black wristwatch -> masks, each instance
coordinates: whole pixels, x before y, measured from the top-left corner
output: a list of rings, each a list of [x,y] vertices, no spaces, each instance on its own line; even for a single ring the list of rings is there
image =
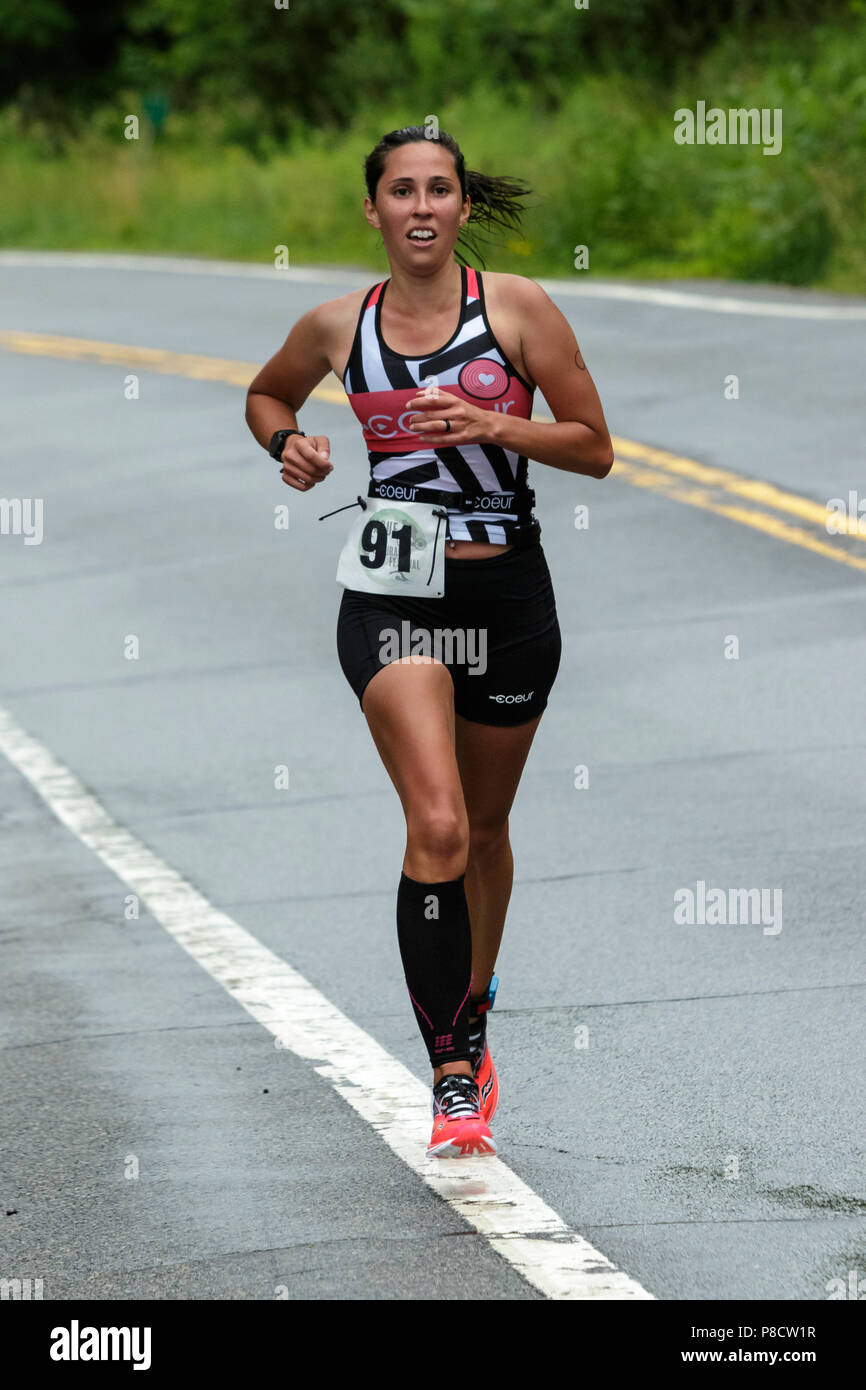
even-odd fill
[[[280,462],[286,439],[291,435],[296,434],[306,438],[305,432],[295,429],[279,429],[272,436],[268,448],[269,455]]]

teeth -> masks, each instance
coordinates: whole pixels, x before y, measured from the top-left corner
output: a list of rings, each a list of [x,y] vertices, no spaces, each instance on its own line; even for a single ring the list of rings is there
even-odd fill
[[[433,239],[435,234],[431,231],[420,230],[409,232],[410,239],[419,239],[428,240]]]

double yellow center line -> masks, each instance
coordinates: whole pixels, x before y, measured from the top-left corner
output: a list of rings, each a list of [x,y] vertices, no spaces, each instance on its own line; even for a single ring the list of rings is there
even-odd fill
[[[847,534],[832,535],[827,531],[828,506],[771,484],[619,437],[612,437],[616,458],[611,475],[636,487],[647,488],[680,503],[708,511],[853,568],[866,572],[866,526],[861,534],[856,518],[849,518]],[[0,349],[13,352],[123,366],[247,388],[262,364],[50,334],[0,330]],[[311,398],[348,407],[347,396],[334,375],[311,391]],[[532,415],[534,420],[547,421],[550,417]]]

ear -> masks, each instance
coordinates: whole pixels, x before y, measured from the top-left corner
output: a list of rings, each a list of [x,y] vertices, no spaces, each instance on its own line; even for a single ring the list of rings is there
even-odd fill
[[[464,210],[461,214],[459,224],[462,228],[468,222],[471,211],[471,200],[468,195],[464,201]]]
[[[371,227],[381,231],[381,225],[379,217],[374,204],[369,196],[365,196],[364,203],[364,211],[365,217]]]

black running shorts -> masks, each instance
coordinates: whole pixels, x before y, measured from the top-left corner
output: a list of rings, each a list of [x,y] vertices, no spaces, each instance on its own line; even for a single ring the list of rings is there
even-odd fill
[[[508,726],[529,722],[544,710],[560,664],[561,640],[551,579],[541,543],[483,558],[445,559],[445,595],[440,598],[381,595],[344,589],[337,624],[337,649],[342,670],[362,705],[364,691],[371,678],[393,660],[431,657],[444,663],[453,680],[455,711],[466,719],[487,725]]]

